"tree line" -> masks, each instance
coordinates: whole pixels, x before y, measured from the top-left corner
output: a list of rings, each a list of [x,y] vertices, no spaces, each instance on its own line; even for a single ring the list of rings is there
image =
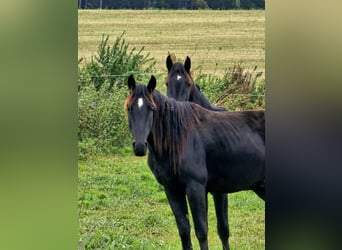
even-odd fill
[[[81,9],[265,9],[265,0],[78,0],[78,8]]]

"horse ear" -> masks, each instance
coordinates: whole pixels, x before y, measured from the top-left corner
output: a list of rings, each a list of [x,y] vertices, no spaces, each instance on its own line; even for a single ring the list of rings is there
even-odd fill
[[[184,67],[187,73],[190,74],[191,62],[190,58],[187,56],[184,64]]]
[[[128,87],[131,91],[132,90],[136,87],[136,83],[134,78],[132,74],[128,77]]]
[[[166,60],[166,64],[168,71],[170,71],[173,65],[173,63],[170,55],[168,55]]]
[[[156,79],[152,74],[151,77],[147,86],[148,91],[149,91],[151,94],[153,90],[154,90],[156,86]]]

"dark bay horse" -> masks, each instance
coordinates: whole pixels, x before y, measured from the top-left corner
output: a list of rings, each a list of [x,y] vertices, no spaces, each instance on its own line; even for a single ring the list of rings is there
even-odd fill
[[[166,66],[168,71],[167,82],[166,80],[167,90],[167,96],[179,101],[188,101],[196,103],[205,108],[210,110],[217,111],[226,111],[226,109],[212,105],[206,97],[202,94],[198,85],[194,83],[191,74],[190,75],[191,62],[190,58],[187,56],[184,64],[179,62],[173,63],[170,54],[166,59]],[[217,221],[217,228],[218,234],[222,243],[223,249],[229,249],[229,245],[228,241],[229,235],[228,212],[228,199],[227,194],[217,193],[212,193],[214,201],[216,215]]]
[[[180,101],[189,101],[194,102],[209,110],[220,111],[227,111],[226,109],[212,105],[200,90],[199,86],[194,83],[190,73],[191,61],[189,57],[186,57],[184,64],[178,62],[174,63],[169,55],[166,60],[166,64],[168,71],[168,75],[166,83],[167,87],[167,94],[168,96]],[[222,243],[223,249],[229,249],[228,239],[229,237],[228,210],[228,200],[226,194],[212,193],[214,200],[217,222],[217,230]],[[265,126],[264,114],[262,119],[258,121],[259,131],[264,140]],[[263,185],[259,187],[257,195],[264,200],[265,196],[265,187]]]
[[[201,249],[208,249],[207,234],[208,230],[207,221],[207,203],[206,198],[207,192],[218,193],[231,193],[243,190],[253,190],[258,193],[265,180],[265,150],[264,135],[260,123],[264,118],[264,112],[257,111],[219,112],[210,111],[194,103],[188,102],[178,102],[163,95],[155,90],[156,80],[152,75],[147,86],[143,84],[136,84],[134,77],[130,75],[128,82],[130,93],[125,103],[128,114],[129,127],[133,137],[133,150],[136,156],[145,156],[148,147],[148,165],[159,183],[163,186],[170,205],[175,217],[182,243],[183,249],[192,249],[190,234],[190,228],[186,198],[188,199],[193,218],[195,229],[195,233]]]

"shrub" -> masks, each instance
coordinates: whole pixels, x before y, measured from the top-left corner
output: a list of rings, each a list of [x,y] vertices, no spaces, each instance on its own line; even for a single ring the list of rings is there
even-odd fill
[[[90,83],[92,83],[97,90],[101,88],[102,84],[106,81],[109,81],[109,90],[115,84],[121,87],[125,85],[122,77],[117,77],[117,76],[141,73],[143,72],[148,73],[153,72],[156,62],[154,58],[151,58],[149,52],[145,55],[142,54],[144,49],[144,46],[138,50],[134,47],[130,50],[128,44],[123,37],[125,33],[124,31],[120,36],[118,36],[112,46],[108,45],[109,41],[109,36],[103,36],[97,50],[97,54],[92,56],[90,62],[86,62],[83,68],[79,70],[79,79],[80,77],[79,88],[80,88]]]
[[[107,154],[117,152],[128,143],[131,137],[128,128],[126,115],[123,109],[124,103],[127,96],[127,90],[116,85],[113,85],[110,91],[105,88],[102,88],[98,90],[91,86],[84,86],[79,92],[79,107],[78,118],[79,122],[78,129],[79,151],[80,157],[84,158],[93,154]],[[105,81],[104,85],[109,85],[109,83]]]
[[[86,62],[84,58],[79,59],[79,81],[78,90],[79,106],[78,121],[79,119],[78,130],[79,158],[86,158],[94,154],[109,154],[121,152],[130,141],[131,136],[128,130],[127,119],[123,107],[128,92],[126,84],[127,80],[129,74],[146,74],[149,76],[154,69],[156,59],[150,58],[149,53],[142,55],[144,48],[137,50],[135,47],[129,50],[129,45],[123,38],[124,33],[117,37],[113,45],[109,46],[109,36],[103,36],[96,55],[92,56],[90,62]]]
[[[225,69],[224,72],[223,77],[219,77],[212,75],[202,73],[201,67],[198,68],[199,72],[196,74],[197,76],[194,80],[200,86],[201,90],[214,105],[223,106],[230,110],[265,109],[265,80],[258,80],[262,76],[262,72],[258,72],[256,67],[252,70],[248,70],[242,67],[241,62],[231,68]]]

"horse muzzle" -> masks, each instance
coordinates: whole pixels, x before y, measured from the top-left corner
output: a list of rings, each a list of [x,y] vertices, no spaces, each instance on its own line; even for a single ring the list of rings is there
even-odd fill
[[[134,143],[132,144],[134,153],[136,156],[144,156],[146,155],[147,147],[147,142],[142,143],[140,142],[141,143],[136,142],[132,142]]]

